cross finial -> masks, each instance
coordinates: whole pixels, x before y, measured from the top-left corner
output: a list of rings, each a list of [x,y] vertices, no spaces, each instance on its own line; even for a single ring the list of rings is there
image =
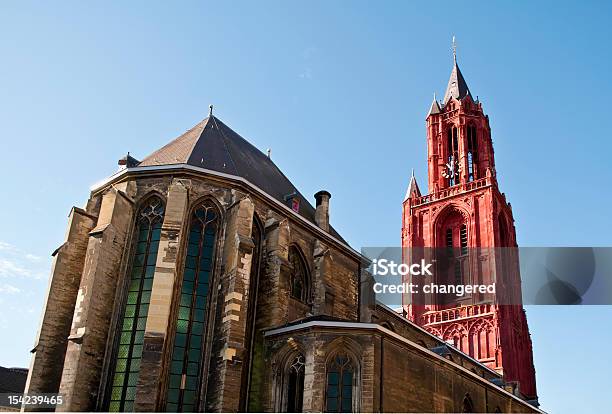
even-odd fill
[[[211,103],[209,106],[209,116],[212,116],[213,112],[213,106]]]
[[[453,34],[452,41],[453,58],[455,65],[457,61],[456,56],[456,49],[457,49],[455,37]]]

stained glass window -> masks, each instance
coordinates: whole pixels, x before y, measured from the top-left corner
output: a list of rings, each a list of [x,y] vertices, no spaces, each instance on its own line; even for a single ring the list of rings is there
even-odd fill
[[[351,360],[346,354],[340,353],[331,360],[327,368],[326,389],[326,412],[352,412],[353,388],[355,369]]]
[[[136,244],[131,267],[127,296],[119,326],[119,340],[110,393],[109,412],[126,412],[134,410],[134,401],[141,360],[145,328],[159,243],[164,212],[164,206],[162,200],[157,197],[151,197],[141,208],[137,216],[137,223],[135,236]]]
[[[209,286],[212,277],[218,220],[218,215],[214,207],[206,202],[194,211],[190,224],[182,285],[180,294],[172,358],[170,366],[166,411],[171,412],[192,412],[197,411],[198,388],[201,380],[203,340],[206,320],[205,311],[208,298]]]

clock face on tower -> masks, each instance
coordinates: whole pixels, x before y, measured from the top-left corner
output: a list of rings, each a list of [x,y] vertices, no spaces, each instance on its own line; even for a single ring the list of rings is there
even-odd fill
[[[449,162],[445,164],[442,174],[443,177],[451,180],[451,182],[456,183],[459,177],[459,173],[461,172],[461,168],[459,164],[456,159],[456,155],[451,155],[449,158]]]

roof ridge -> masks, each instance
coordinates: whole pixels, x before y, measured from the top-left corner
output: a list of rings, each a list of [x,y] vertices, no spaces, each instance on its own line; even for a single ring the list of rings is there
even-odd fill
[[[292,185],[295,191],[299,193],[307,201],[305,197],[299,192],[296,187],[291,181],[276,164],[273,160],[264,153],[258,148],[239,134],[233,130],[223,123],[223,121],[219,120],[220,123],[225,127],[229,129],[239,138],[243,140],[246,144],[252,147],[258,151],[264,159],[265,159]]]
[[[240,172],[229,150],[227,145],[228,139],[223,131],[218,125],[216,121],[216,117],[213,115],[209,116],[212,118],[214,125],[221,134],[221,135],[223,139],[223,143],[225,150],[229,157],[233,165],[235,171],[239,174],[240,174]]]
[[[197,128],[198,125],[202,124],[201,130],[197,138],[193,140],[193,143],[187,154],[187,159],[189,159],[190,153],[191,155],[197,143],[201,137],[210,119],[210,116],[205,118],[188,131],[190,131],[196,128]]]

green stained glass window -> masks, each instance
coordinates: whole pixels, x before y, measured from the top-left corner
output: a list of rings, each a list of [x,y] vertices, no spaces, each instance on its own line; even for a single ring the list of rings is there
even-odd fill
[[[196,290],[197,294],[200,295],[206,296],[208,293],[208,284],[206,283],[202,283],[200,284],[199,284]],[[208,279],[209,272],[200,272],[199,277]]]
[[[146,268],[144,277],[148,279],[148,278],[152,278],[154,274],[155,268],[154,266],[147,266]]]
[[[130,292],[128,293],[127,304],[136,304],[138,299],[138,292]]]
[[[186,268],[184,272],[184,280],[188,281],[193,282],[195,278],[195,270]]]
[[[183,271],[181,293],[179,297],[179,305],[177,313],[176,328],[170,374],[166,411],[185,412],[193,411],[197,406],[199,384],[201,380],[203,343],[202,336],[204,332],[205,314],[209,284],[213,268],[218,220],[218,215],[212,205],[208,203],[204,203],[194,211],[191,221],[184,267]]]
[[[187,334],[177,333],[175,337],[175,346],[180,347],[184,347],[186,346]]]
[[[116,372],[125,372],[127,368],[127,359],[118,359],[116,363],[116,369],[115,367]]]
[[[173,360],[182,362],[184,359],[185,354],[185,350],[183,347],[179,346],[175,346],[173,352]],[[184,343],[184,339],[182,342]]]
[[[137,344],[143,344],[144,338],[144,331],[137,331],[134,337],[134,343]]]
[[[135,316],[136,306],[134,305],[128,305],[125,307],[125,311],[124,316],[126,317],[130,317],[130,318]]]
[[[179,399],[179,389],[181,381],[181,376],[176,376],[178,379],[178,383],[177,387],[169,390],[167,398],[168,398],[168,402],[177,403]]]
[[[193,282],[185,281],[184,280],[183,285],[182,292],[188,294],[192,294],[193,290],[193,286],[194,286]]]
[[[142,241],[137,244],[137,246],[136,253],[140,255],[141,254],[145,254],[147,251],[148,244],[146,241]]]
[[[203,309],[205,308],[206,298],[207,297],[201,296],[197,296],[196,299],[195,305],[197,309]]]
[[[137,384],[140,367],[145,328],[156,260],[164,212],[163,202],[157,197],[151,197],[143,206],[138,213],[134,256],[132,260],[129,284],[125,305],[122,314],[122,320],[119,324],[119,335],[117,351],[117,357],[111,377],[112,388],[110,392],[108,408],[112,412],[124,412],[133,411]]]
[[[199,248],[199,245],[195,244],[190,244],[189,243],[187,252],[188,256],[197,256]]]
[[[180,388],[181,384],[181,380],[182,376],[180,375],[172,375],[170,376],[169,387],[172,388],[176,388],[176,389]]]
[[[186,263],[185,267],[190,269],[194,269],[196,266],[197,262],[196,258],[192,256],[188,256],[186,259]]]
[[[132,279],[138,279],[141,277],[142,271],[142,267],[133,267],[132,270]]]
[[[130,367],[130,372],[138,372],[140,368],[140,364],[141,362],[140,358],[134,358],[131,360]]]
[[[149,291],[142,291],[141,294],[141,303],[146,303],[146,304],[150,303],[150,298],[151,292]]]
[[[198,370],[199,366],[197,363],[189,363],[187,366],[187,374],[190,375],[194,375],[194,376],[198,374]]]
[[[352,412],[353,389],[355,370],[351,359],[345,354],[342,353],[335,356],[330,362],[327,368],[326,383],[326,412]]]
[[[125,317],[123,323],[122,327],[123,331],[131,331],[133,327],[134,323],[134,322],[133,318]]]
[[[145,259],[146,253],[141,253],[143,254],[137,254],[134,259],[134,267],[142,267],[145,263]]]
[[[121,373],[117,373],[114,378],[113,383],[113,385],[118,387],[122,386],[124,382],[125,374]]]
[[[143,282],[143,284],[142,289],[145,290],[149,291],[152,290],[153,280],[154,279],[145,279]]]
[[[186,334],[188,330],[189,324],[187,320],[178,320],[177,323],[177,333],[184,333]]]
[[[191,310],[190,307],[185,307],[181,306],[180,308],[179,306],[178,318],[184,320],[188,320],[190,315]]]

